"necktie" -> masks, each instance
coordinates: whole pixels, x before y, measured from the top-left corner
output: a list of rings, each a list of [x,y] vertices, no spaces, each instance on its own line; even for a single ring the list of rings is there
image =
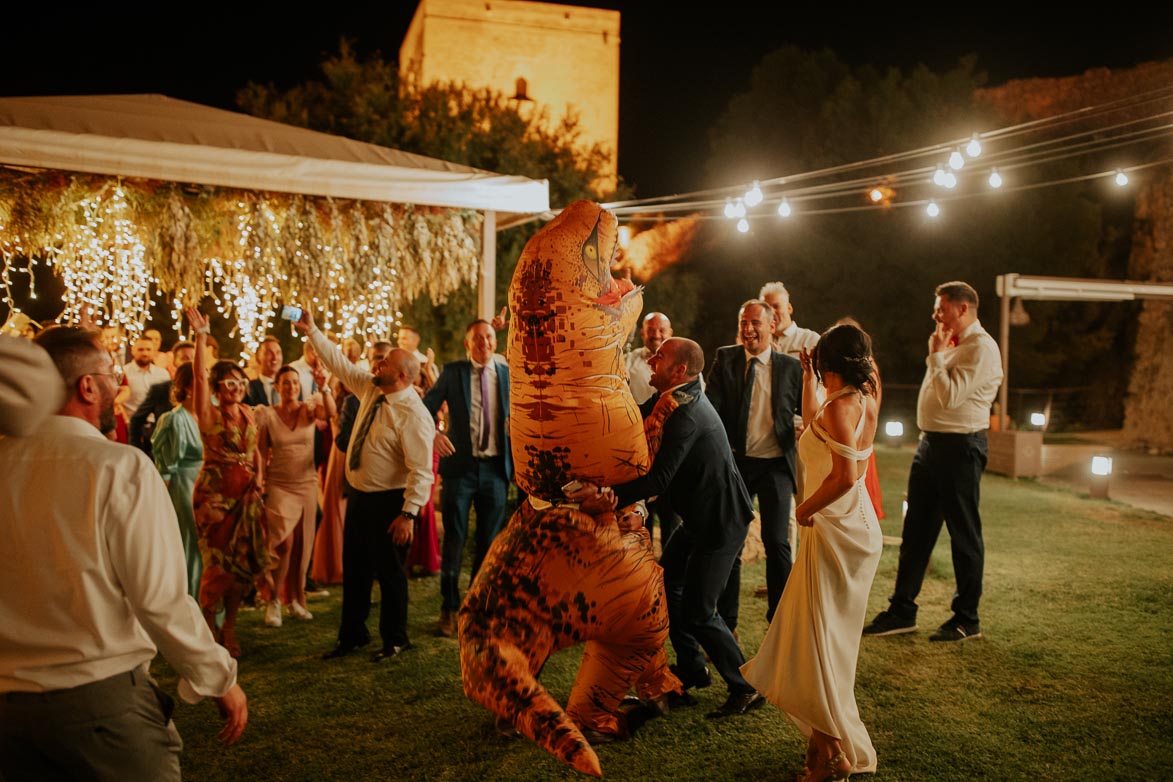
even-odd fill
[[[354,432],[347,450],[348,456],[348,463],[351,470],[357,470],[361,462],[362,449],[378,409],[386,401],[386,396],[380,393]]]
[[[488,448],[489,443],[490,427],[489,374],[486,367],[479,368],[480,376],[481,414],[481,429],[479,445],[479,450],[483,452]]]
[[[737,442],[733,444],[741,454],[745,454],[747,443],[748,424],[750,408],[759,360],[755,357],[750,359],[747,365],[746,373],[742,391],[737,434]]]

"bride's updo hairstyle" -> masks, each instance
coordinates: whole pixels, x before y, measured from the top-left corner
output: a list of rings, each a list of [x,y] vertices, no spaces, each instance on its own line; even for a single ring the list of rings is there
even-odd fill
[[[812,362],[816,375],[821,383],[823,372],[834,372],[841,376],[845,383],[856,388],[866,395],[874,395],[876,386],[870,336],[856,325],[835,325],[822,334],[813,351]]]

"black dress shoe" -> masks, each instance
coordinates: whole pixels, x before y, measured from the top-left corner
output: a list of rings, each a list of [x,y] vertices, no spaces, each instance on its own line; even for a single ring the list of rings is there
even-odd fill
[[[691,673],[683,671],[678,665],[674,664],[669,666],[672,673],[680,679],[685,690],[692,688],[702,688],[710,686],[712,682],[711,674],[707,666],[702,666],[700,671]]]
[[[357,649],[367,645],[369,641],[359,644],[347,644],[339,643],[331,650],[323,654],[321,659],[325,660],[336,659],[348,655]]]
[[[610,743],[624,740],[628,737],[624,734],[610,733],[604,732],[589,728],[582,728],[581,732],[588,742],[592,745]]]
[[[706,718],[720,718],[745,714],[764,705],[765,701],[764,696],[755,691],[740,693],[731,693],[724,704],[717,709],[706,714]]]
[[[412,648],[412,644],[407,641],[404,645],[386,647],[374,653],[370,658],[373,663],[380,663],[391,658],[395,657]]]

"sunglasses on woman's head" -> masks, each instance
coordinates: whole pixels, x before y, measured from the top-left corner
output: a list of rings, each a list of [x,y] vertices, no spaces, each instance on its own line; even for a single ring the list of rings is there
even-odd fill
[[[232,391],[245,389],[247,385],[247,381],[233,378],[219,380],[219,385],[226,390]]]

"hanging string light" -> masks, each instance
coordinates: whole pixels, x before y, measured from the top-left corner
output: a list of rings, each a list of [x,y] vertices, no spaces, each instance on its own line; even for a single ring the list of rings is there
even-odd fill
[[[982,146],[979,140],[977,132],[975,132],[966,147],[966,153],[969,157],[974,158],[979,157],[982,151]]]
[[[990,187],[996,189],[1001,188],[1003,184],[1003,179],[997,168],[993,168],[987,180]]]

